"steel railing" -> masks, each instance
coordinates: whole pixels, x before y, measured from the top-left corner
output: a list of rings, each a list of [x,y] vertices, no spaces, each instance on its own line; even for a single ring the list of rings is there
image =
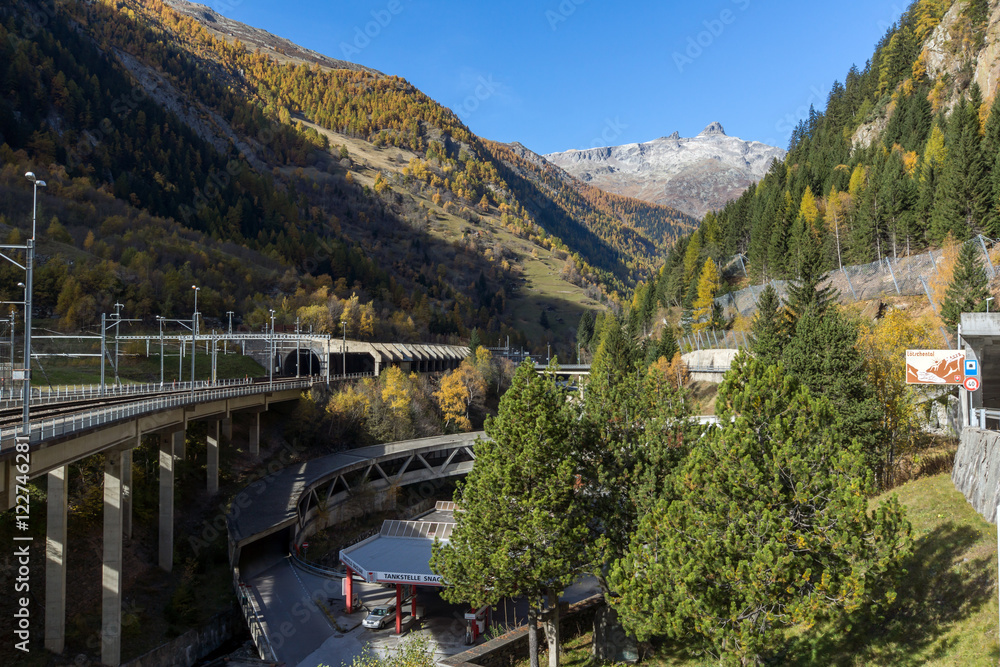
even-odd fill
[[[234,586],[242,613],[260,657],[263,660],[277,663],[278,659],[264,627],[263,616],[256,603],[252,588],[241,580],[238,569],[234,569]]]
[[[970,417],[972,421],[970,426],[986,430],[1000,430],[1000,409],[981,408],[971,410]],[[992,426],[988,423],[992,421]]]
[[[212,384],[200,381],[195,383],[193,395],[190,391],[182,391],[145,400],[76,412],[68,415],[37,420],[30,424],[30,443],[37,443],[49,438],[60,437],[80,431],[146,415],[167,409],[200,403],[269,392],[274,390],[305,389],[319,383],[325,383],[325,378],[318,375],[297,380],[285,380],[279,383],[257,383],[239,380],[232,384]],[[0,427],[0,447],[7,441],[13,441],[21,431],[21,424]],[[351,380],[371,376],[371,374],[354,374],[332,378],[331,381]]]
[[[172,389],[190,391],[193,383],[189,382],[150,383],[107,385],[102,389],[101,385],[73,385],[44,388],[40,387],[32,387],[30,405],[45,405],[73,400],[80,400],[158,393]],[[18,395],[10,398],[0,398],[0,409],[23,406],[23,398]],[[246,379],[230,379],[216,382],[210,386],[231,386],[251,383]],[[210,385],[209,381],[194,381],[194,388],[202,388]]]

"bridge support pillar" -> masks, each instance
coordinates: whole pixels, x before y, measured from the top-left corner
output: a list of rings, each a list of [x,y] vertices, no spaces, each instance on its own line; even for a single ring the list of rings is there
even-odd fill
[[[214,494],[218,492],[219,460],[220,434],[220,420],[208,421],[207,437],[206,442],[207,458],[206,462],[207,484],[207,490],[209,494]]]
[[[159,463],[159,524],[158,561],[159,567],[168,572],[172,571],[173,547],[173,517],[174,485],[174,442],[178,434],[183,438],[183,430],[172,434],[164,433],[160,434]]]
[[[232,417],[226,417],[221,420],[221,431],[223,440],[231,444],[233,435],[233,430]]]
[[[249,415],[250,419],[249,424],[249,447],[251,455],[259,455],[260,449],[260,412],[254,412]]]
[[[184,429],[174,433],[174,447],[173,454],[176,459],[181,461],[185,460],[186,454],[186,443],[185,438],[186,434]],[[186,427],[186,420],[185,422],[185,429]]]
[[[101,634],[102,642],[101,656],[102,664],[116,666],[120,664],[121,613],[122,537],[122,491],[123,455],[120,450],[107,453],[104,480],[104,510],[102,626]]]
[[[58,654],[63,652],[65,643],[66,589],[67,491],[67,480],[68,466],[61,466],[47,474],[46,570],[45,575],[45,624],[44,645],[46,649]]]
[[[132,448],[122,451],[123,466],[122,489],[123,525],[123,537],[131,541],[132,533],[133,503],[132,494],[132,455],[133,451]],[[140,438],[136,437],[136,446],[138,446]]]

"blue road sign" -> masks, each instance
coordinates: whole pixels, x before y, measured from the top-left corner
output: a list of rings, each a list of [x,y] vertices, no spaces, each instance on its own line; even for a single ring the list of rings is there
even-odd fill
[[[979,368],[979,362],[974,359],[965,359],[965,377],[978,377],[980,373]]]

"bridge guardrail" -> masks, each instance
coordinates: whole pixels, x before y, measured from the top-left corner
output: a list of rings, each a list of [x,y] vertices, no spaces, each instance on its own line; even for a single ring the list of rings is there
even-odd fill
[[[305,389],[319,382],[325,382],[325,378],[317,376],[291,381],[286,380],[277,385],[270,383],[249,383],[245,381],[220,387],[206,382],[195,383],[195,395],[182,391],[166,396],[160,396],[148,400],[94,409],[65,416],[39,420],[31,422],[29,442],[36,443],[48,438],[63,436],[77,431],[144,415],[170,408],[273,391],[276,386],[282,389]],[[14,440],[22,428],[20,424],[0,429],[0,444]],[[354,374],[330,379],[338,381],[357,379],[371,374]]]
[[[972,422],[971,426],[985,430],[1000,430],[1000,410],[985,408],[980,409],[972,409],[970,415]],[[995,425],[992,429],[988,424],[988,420],[994,422]]]
[[[249,585],[243,582],[239,574],[238,568],[234,568],[234,588],[240,604],[241,611],[247,623],[253,641],[262,660],[270,661],[274,663],[279,662],[263,625],[262,616],[253,597],[253,593]]]
[[[192,389],[192,381],[178,383],[174,382],[168,384],[150,383],[106,385],[102,393],[100,385],[75,385],[45,389],[40,387],[32,387],[31,391],[32,395],[29,405],[46,405],[69,400],[136,395],[160,392],[166,389],[187,390]],[[0,400],[0,408],[9,408],[23,406],[23,399],[19,396]],[[251,383],[246,379],[229,379],[215,382],[212,386],[230,386]],[[194,388],[210,385],[209,381],[194,381]]]

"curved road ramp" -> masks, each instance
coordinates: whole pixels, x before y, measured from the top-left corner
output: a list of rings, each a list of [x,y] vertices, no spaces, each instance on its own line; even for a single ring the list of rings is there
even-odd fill
[[[234,497],[227,519],[230,555],[238,598],[262,659],[294,664],[316,664],[319,657],[329,664],[339,664],[338,654],[349,658],[361,651],[363,642],[359,641],[361,613],[345,615],[341,578],[295,567],[288,551],[319,530],[366,513],[411,505],[434,496],[449,480],[469,473],[474,461],[473,445],[482,432],[382,444],[338,453],[281,469],[253,482]],[[446,618],[446,627],[434,637],[440,651],[450,653],[464,649],[465,622]],[[378,640],[390,650],[399,637],[384,631]],[[378,586],[362,593],[362,603],[377,603]]]

